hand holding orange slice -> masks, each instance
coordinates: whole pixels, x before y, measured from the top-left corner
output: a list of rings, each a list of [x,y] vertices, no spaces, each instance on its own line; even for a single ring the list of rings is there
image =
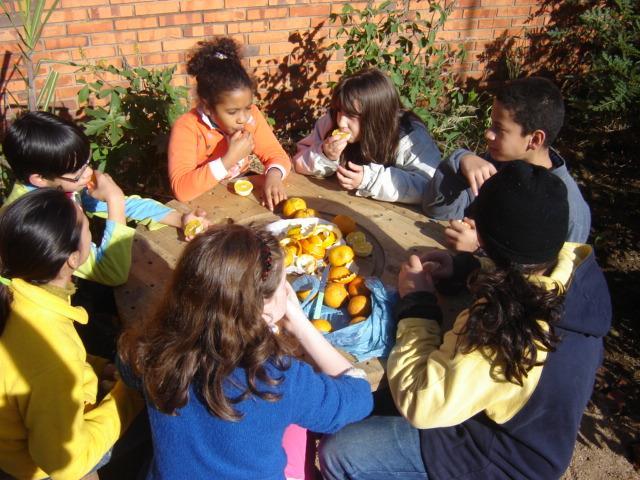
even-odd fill
[[[331,134],[332,137],[336,137],[342,139],[349,139],[351,135],[351,133],[340,129],[334,129]]]
[[[201,221],[197,219],[192,219],[186,223],[183,230],[185,237],[192,237],[204,231],[204,227]]]

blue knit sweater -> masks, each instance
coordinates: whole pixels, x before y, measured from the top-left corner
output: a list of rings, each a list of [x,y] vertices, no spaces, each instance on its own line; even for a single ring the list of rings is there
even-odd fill
[[[282,395],[280,401],[270,402],[254,396],[234,406],[244,417],[236,422],[222,420],[208,412],[192,385],[188,403],[174,416],[163,414],[150,405],[148,409],[153,439],[154,457],[147,479],[258,479],[283,479],[286,457],[281,444],[284,431],[289,424],[297,424],[315,432],[332,433],[346,425],[364,418],[372,410],[372,395],[367,381],[347,376],[336,378],[316,373],[306,363],[292,359],[290,368],[282,373],[269,363],[268,370],[271,377],[283,376],[283,382],[277,387],[260,386],[260,390],[276,391]],[[232,376],[237,383],[245,385],[244,370],[237,369]],[[240,391],[228,383],[225,390],[232,399]]]

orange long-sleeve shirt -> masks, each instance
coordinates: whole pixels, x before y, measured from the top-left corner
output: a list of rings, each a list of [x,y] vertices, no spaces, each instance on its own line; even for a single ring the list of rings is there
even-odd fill
[[[209,190],[225,178],[230,178],[237,175],[249,167],[248,159],[241,160],[236,168],[226,171],[220,160],[228,148],[227,137],[218,129],[197,109],[193,109],[177,119],[171,131],[168,155],[168,168],[171,187],[176,198],[181,201],[189,201]],[[288,156],[277,140],[272,130],[257,107],[252,104],[251,111],[252,118],[244,128],[254,136],[255,147],[253,152],[265,166],[265,171],[271,168],[278,168],[284,176],[291,170],[291,162]]]

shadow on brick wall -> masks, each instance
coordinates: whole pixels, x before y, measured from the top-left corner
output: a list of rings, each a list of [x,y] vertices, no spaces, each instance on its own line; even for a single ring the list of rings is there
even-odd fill
[[[291,52],[280,59],[263,61],[258,59],[258,65],[262,72],[257,77],[258,97],[268,116],[275,121],[276,134],[283,142],[283,146],[288,150],[295,149],[294,142],[309,131],[319,115],[319,111],[328,103],[328,96],[323,91],[327,85],[322,77],[326,70],[331,55],[327,53],[323,42],[325,37],[320,35],[322,24],[310,30],[292,33],[287,40],[294,46]]]

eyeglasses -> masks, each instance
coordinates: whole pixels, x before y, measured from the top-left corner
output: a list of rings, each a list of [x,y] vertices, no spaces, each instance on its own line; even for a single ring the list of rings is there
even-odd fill
[[[86,170],[90,165],[90,161],[87,161],[81,168],[78,173],[75,177],[71,177],[61,176],[57,177],[57,178],[70,182],[75,183],[79,181],[82,177],[84,174]]]

